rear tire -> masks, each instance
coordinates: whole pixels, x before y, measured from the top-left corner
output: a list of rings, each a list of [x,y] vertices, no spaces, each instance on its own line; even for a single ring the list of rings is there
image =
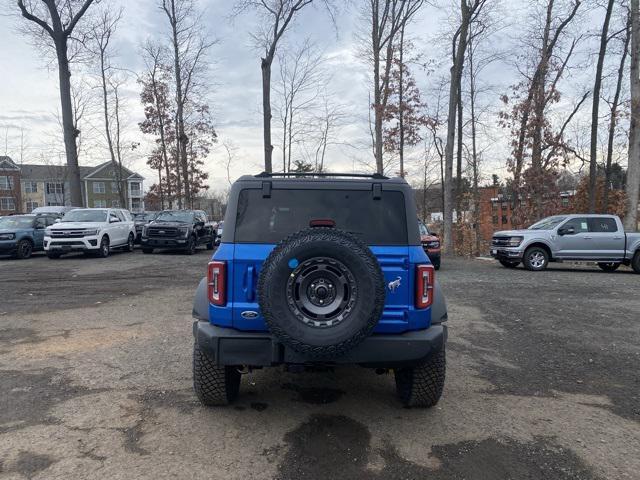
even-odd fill
[[[414,407],[429,408],[435,406],[441,397],[445,382],[446,364],[446,357],[444,345],[441,350],[432,355],[424,364],[406,368],[394,369],[397,395],[405,407]]]
[[[620,263],[614,263],[612,262],[610,263],[601,262],[597,264],[603,271],[608,272],[613,272],[617,270],[620,266]]]
[[[635,254],[632,261],[631,265],[635,273],[640,274],[640,250],[637,250]]]
[[[186,255],[192,255],[196,253],[197,242],[193,235],[190,239],[186,249],[185,252]]]
[[[197,396],[201,403],[206,406],[223,406],[233,402],[238,396],[241,378],[241,375],[235,367],[227,366],[218,366],[202,351],[197,343],[194,343],[193,358],[193,375],[194,389]]]
[[[518,260],[517,262],[513,261],[499,260],[500,264],[506,268],[513,269],[517,267],[520,263]]]
[[[532,271],[542,271],[546,269],[548,265],[549,261],[549,255],[546,250],[540,247],[532,247],[527,249],[524,256],[523,263],[526,269]]]
[[[15,258],[20,259],[26,259],[30,258],[33,251],[33,244],[30,240],[24,239],[18,242],[16,249]]]
[[[127,244],[124,250],[125,251],[129,252],[133,252],[134,250],[134,245],[135,239],[134,235],[130,233],[128,239]]]

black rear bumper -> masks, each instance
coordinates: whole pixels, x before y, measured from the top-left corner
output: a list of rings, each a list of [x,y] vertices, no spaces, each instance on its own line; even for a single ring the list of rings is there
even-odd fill
[[[436,352],[444,348],[447,336],[447,325],[434,325],[427,329],[392,335],[374,334],[343,356],[321,361],[308,358],[284,345],[269,333],[257,332],[247,332],[215,326],[205,321],[194,321],[193,332],[195,340],[203,351],[218,365],[271,366],[285,364],[356,364],[368,367],[388,368],[413,365],[423,362]]]

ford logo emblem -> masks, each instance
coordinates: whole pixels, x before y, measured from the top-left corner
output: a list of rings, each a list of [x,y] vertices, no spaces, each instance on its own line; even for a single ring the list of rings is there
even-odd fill
[[[241,316],[245,319],[254,319],[258,317],[258,313],[254,311],[243,311],[242,313],[241,311]]]

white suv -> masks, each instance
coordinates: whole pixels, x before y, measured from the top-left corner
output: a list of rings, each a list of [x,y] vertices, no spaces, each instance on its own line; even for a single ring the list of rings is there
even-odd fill
[[[59,258],[62,254],[74,251],[82,251],[88,254],[94,253],[101,257],[108,257],[111,248],[122,248],[126,251],[134,251],[135,229],[134,222],[129,211],[122,209],[86,208],[72,210],[66,213],[60,222],[46,228],[44,239],[44,249],[49,258]]]

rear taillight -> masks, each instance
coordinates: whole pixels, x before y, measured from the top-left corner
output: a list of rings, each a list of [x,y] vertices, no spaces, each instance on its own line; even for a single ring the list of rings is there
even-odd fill
[[[416,268],[416,297],[415,304],[416,308],[423,309],[429,307],[433,302],[435,279],[435,271],[433,265],[418,265]]]
[[[208,297],[211,304],[222,306],[226,304],[226,262],[217,261],[213,261],[208,264],[208,274],[207,278],[208,286]]]

